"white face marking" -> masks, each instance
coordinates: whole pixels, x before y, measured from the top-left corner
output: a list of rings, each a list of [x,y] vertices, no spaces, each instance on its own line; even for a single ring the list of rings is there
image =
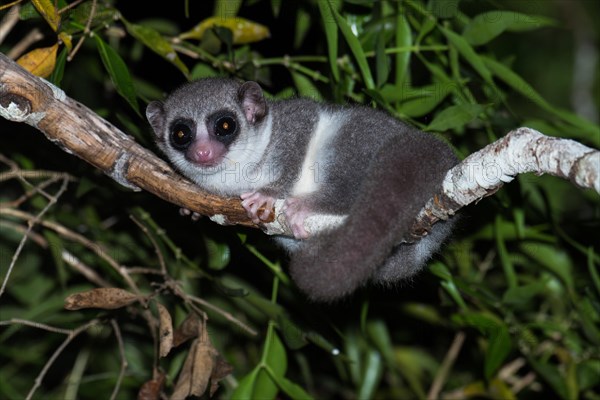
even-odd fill
[[[301,169],[298,180],[296,182],[292,191],[292,195],[297,196],[312,193],[318,190],[323,178],[321,174],[326,165],[329,152],[328,148],[332,140],[336,135],[343,120],[344,113],[340,112],[336,113],[331,113],[324,111],[320,111],[317,125],[310,140],[307,151]]]
[[[265,152],[271,139],[272,125],[272,116],[268,115],[261,130],[241,133],[242,137],[232,144],[220,165],[210,168],[199,168],[192,164],[181,156],[176,159],[171,158],[173,162],[187,177],[192,177],[193,181],[210,192],[225,195],[237,195],[263,187],[268,185],[279,177],[275,175],[276,170],[273,166],[268,164],[268,158]]]

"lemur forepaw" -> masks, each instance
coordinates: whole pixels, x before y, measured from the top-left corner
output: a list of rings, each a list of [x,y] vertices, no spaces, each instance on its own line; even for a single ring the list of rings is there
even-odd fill
[[[249,192],[241,194],[242,201],[242,205],[246,211],[249,218],[256,224],[268,220],[271,214],[275,200],[273,197],[257,192]],[[259,215],[259,211],[261,207],[265,209]]]

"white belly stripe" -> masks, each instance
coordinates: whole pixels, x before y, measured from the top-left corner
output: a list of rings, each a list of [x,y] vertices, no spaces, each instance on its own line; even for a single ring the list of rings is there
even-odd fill
[[[325,165],[328,152],[327,148],[332,140],[338,132],[341,121],[341,113],[332,114],[324,111],[320,111],[317,125],[310,140],[305,158],[302,165],[299,177],[292,191],[292,195],[300,195],[312,193],[318,189],[322,180],[322,172]]]

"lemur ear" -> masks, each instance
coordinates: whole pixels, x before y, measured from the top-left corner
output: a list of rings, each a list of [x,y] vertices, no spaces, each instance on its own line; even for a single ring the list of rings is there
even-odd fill
[[[248,81],[243,84],[238,91],[238,98],[243,108],[246,118],[249,123],[253,124],[261,120],[266,115],[267,109],[267,105],[261,88],[259,84],[252,81]]]
[[[165,119],[164,104],[160,101],[153,101],[147,106],[146,111],[146,116],[156,135],[159,136],[163,133],[163,127]]]

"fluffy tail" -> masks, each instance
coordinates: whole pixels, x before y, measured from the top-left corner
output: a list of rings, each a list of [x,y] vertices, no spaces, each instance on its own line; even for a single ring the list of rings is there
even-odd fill
[[[357,198],[346,221],[341,227],[306,240],[292,256],[289,272],[299,288],[315,301],[332,301],[347,295],[366,283],[391,255],[394,248],[410,228],[417,214],[429,198],[438,190],[447,171],[455,162],[455,157],[445,144],[423,134],[426,145],[418,140],[390,143],[382,149],[371,164],[362,180]],[[407,277],[416,271],[407,271]]]

